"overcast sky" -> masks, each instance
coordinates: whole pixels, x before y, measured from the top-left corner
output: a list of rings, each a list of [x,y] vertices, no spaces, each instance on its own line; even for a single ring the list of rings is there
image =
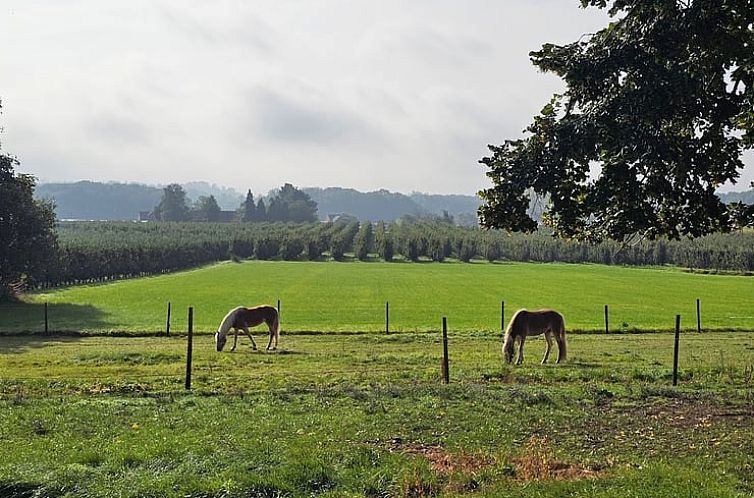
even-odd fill
[[[554,92],[563,90],[558,78],[536,72],[527,55],[545,42],[566,43],[606,25],[605,12],[580,9],[578,0],[224,0],[220,1],[108,0],[0,0],[0,82],[2,149],[22,161],[18,171],[32,173],[43,181],[123,181],[153,184],[204,181],[262,194],[289,181],[298,186],[343,186],[365,191],[385,188],[393,191],[472,194],[490,185],[478,160],[487,153],[486,145],[517,137]],[[754,177],[754,159],[748,155],[748,172],[734,189],[746,189]]]

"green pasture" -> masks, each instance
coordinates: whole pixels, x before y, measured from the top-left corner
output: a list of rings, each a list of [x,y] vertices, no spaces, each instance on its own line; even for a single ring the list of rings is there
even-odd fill
[[[389,302],[391,331],[429,331],[438,329],[442,316],[447,316],[451,331],[499,331],[502,300],[508,317],[518,308],[555,308],[565,315],[568,330],[604,331],[604,305],[609,305],[611,331],[672,330],[676,314],[681,314],[683,328],[696,329],[696,299],[701,299],[702,325],[707,330],[754,330],[754,277],[694,274],[666,268],[635,268],[593,265],[504,263],[406,263],[258,262],[224,263],[178,273],[95,285],[87,285],[28,295],[20,305],[0,305],[0,333],[43,330],[44,324],[44,303],[48,303],[49,328],[58,331],[159,333],[165,329],[167,303],[172,302],[172,330],[186,331],[188,306],[195,308],[195,331],[214,331],[227,310],[238,305],[275,304],[280,299],[283,331],[380,331],[385,329],[385,302]]]
[[[278,352],[252,352],[246,338],[237,352],[216,353],[209,335],[195,340],[192,391],[184,390],[186,337],[90,337],[19,335],[0,338],[0,496],[233,498],[238,497],[626,497],[750,497],[754,491],[751,443],[754,439],[754,335],[749,332],[682,333],[679,386],[671,386],[673,334],[577,334],[570,337],[568,363],[539,365],[544,344],[541,338],[529,340],[524,366],[502,366],[498,336],[456,331],[449,336],[450,385],[440,383],[441,343],[437,334],[284,334]]]

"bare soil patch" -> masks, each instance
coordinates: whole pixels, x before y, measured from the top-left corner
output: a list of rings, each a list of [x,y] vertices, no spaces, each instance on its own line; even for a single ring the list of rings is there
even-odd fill
[[[754,406],[730,406],[723,404],[714,404],[707,400],[675,399],[667,403],[636,406],[625,409],[625,413],[645,419],[661,422],[677,428],[692,428],[709,427],[716,423],[724,423],[737,426],[750,426],[754,421]]]
[[[521,456],[510,459],[510,465],[506,467],[514,479],[525,482],[535,480],[574,480],[599,478],[605,471],[605,467],[585,467],[578,464],[563,462],[556,458],[547,438],[533,436],[528,442]],[[400,438],[394,438],[386,441],[376,441],[371,444],[385,448],[392,452],[396,452],[427,459],[432,469],[439,474],[445,475],[461,473],[473,476],[486,469],[493,467],[497,462],[495,458],[480,453],[450,452],[439,445],[405,441]]]
[[[555,456],[548,439],[544,437],[532,436],[527,443],[521,456],[512,459],[514,475],[515,479],[521,481],[548,480],[570,480],[593,479],[601,477],[606,469],[602,467],[591,466],[585,467],[578,464],[560,461]]]
[[[393,438],[386,441],[376,441],[371,444],[382,447],[393,453],[401,453],[426,458],[429,462],[432,469],[439,474],[463,473],[474,475],[483,470],[492,467],[496,462],[493,457],[479,453],[475,454],[464,452],[450,452],[439,445],[405,441],[401,438]]]

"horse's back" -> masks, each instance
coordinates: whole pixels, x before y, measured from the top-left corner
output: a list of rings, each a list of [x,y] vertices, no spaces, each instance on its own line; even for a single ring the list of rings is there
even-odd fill
[[[243,321],[249,326],[255,326],[264,322],[271,323],[277,318],[277,310],[275,307],[268,305],[260,305],[249,308],[243,308],[236,317],[237,322]]]
[[[530,310],[522,309],[517,312],[515,319],[517,327],[528,332],[535,333],[540,333],[547,329],[558,332],[564,329],[564,317],[558,312],[551,309]]]

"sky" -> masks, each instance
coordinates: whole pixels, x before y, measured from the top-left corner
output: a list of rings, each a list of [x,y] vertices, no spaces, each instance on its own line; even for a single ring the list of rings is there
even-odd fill
[[[0,117],[2,151],[19,159],[18,171],[33,174],[44,182],[89,180],[160,184],[202,181],[261,194],[288,182],[300,187],[342,186],[364,191],[383,189],[405,192],[473,194],[491,184],[478,160],[488,154],[487,145],[518,137],[552,95],[564,88],[559,78],[541,73],[530,63],[528,53],[548,42],[566,44],[605,26],[609,19],[604,11],[579,8],[579,0],[253,0],[128,0],[0,0],[0,97],[3,107]],[[722,189],[746,190],[754,177],[754,155],[748,154],[746,171],[737,185]]]

